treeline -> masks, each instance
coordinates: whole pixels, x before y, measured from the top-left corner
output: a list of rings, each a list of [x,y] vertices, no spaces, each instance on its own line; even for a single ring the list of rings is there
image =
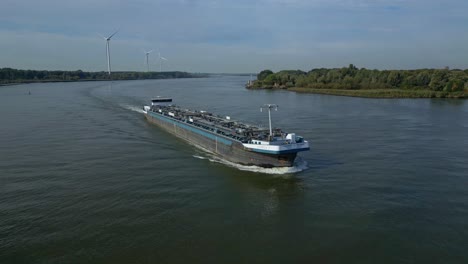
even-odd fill
[[[195,74],[177,71],[163,72],[134,72],[130,71],[118,72],[112,72],[111,79],[107,72],[85,72],[80,70],[74,71],[57,71],[35,70],[21,70],[9,68],[0,68],[0,84],[31,82],[49,82],[72,81],[111,80],[127,80],[150,79],[188,78],[203,77],[207,75],[199,74]]]
[[[363,68],[359,69],[352,64],[348,67],[329,69],[321,68],[312,70],[308,72],[297,70],[287,70],[274,73],[270,70],[264,70],[257,75],[257,80],[250,84],[249,88],[281,88],[285,89],[294,87],[299,88],[348,90],[371,89],[397,89],[420,90],[442,91],[449,92],[459,92],[468,89],[468,70],[448,69],[391,70],[371,70]]]

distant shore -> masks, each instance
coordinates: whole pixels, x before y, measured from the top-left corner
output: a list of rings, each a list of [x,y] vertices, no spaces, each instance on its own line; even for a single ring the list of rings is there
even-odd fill
[[[110,77],[107,72],[84,72],[80,70],[74,71],[58,71],[36,70],[21,70],[9,68],[0,68],[0,86],[33,83],[67,82],[99,81],[109,81],[132,80],[164,79],[193,78],[207,77],[208,74],[182,72],[178,71],[158,72],[147,72],[119,71],[113,72]]]
[[[9,86],[25,84],[40,83],[49,83],[68,82],[79,82],[98,81],[111,81],[113,80],[105,79],[87,79],[83,80],[33,80],[21,81],[6,83],[0,83],[0,86]]]
[[[73,80],[46,80],[30,81],[32,80],[25,81],[6,83],[0,83],[0,87],[3,86],[9,86],[25,84],[44,83],[52,83],[75,82],[79,82],[106,81],[121,81],[142,80],[152,80],[173,79],[181,79],[179,78],[159,78],[155,79],[93,79]],[[207,77],[205,76],[199,76],[195,77],[182,77],[185,78],[198,78]]]
[[[309,93],[371,98],[468,98],[468,70],[455,69],[451,70],[447,67],[443,69],[392,70],[371,70],[363,68],[359,69],[351,63],[348,67],[327,69],[325,68],[313,69],[308,72],[297,70],[285,70],[274,73],[270,70],[263,70],[257,76],[257,80],[247,82],[246,89],[262,89],[285,90],[303,93]]]

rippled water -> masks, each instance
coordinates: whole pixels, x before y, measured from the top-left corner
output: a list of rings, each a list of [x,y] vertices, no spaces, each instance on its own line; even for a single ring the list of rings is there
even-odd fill
[[[467,263],[468,256],[468,101],[456,100],[369,99],[303,94],[280,91],[251,91],[244,89],[245,77],[215,77],[200,79],[35,84],[0,87],[0,263],[342,263]],[[263,124],[268,122],[266,114],[258,110],[263,103],[277,103],[281,108],[272,114],[274,125],[303,136],[311,142],[311,151],[301,153],[298,166],[289,171],[264,171],[253,168],[242,168],[219,160],[146,122],[139,108],[155,95],[172,96],[178,105],[229,115],[237,119]]]

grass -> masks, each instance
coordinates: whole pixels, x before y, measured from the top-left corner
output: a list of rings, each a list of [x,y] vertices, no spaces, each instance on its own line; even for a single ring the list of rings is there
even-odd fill
[[[465,92],[451,92],[451,93],[442,91],[422,90],[389,89],[370,89],[350,90],[328,89],[321,89],[307,88],[293,87],[286,90],[294,91],[302,93],[308,93],[323,94],[345,96],[357,97],[376,98],[468,98],[468,94]]]

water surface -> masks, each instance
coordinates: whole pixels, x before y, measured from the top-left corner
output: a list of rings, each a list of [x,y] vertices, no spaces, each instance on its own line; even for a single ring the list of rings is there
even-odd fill
[[[252,91],[242,88],[248,77],[215,77],[198,79],[98,82],[32,84],[0,87],[0,243],[0,263],[291,263],[466,263],[468,239],[468,101],[432,99],[369,99],[295,93],[280,91]],[[303,136],[311,142],[311,151],[303,152],[295,173],[272,174],[242,170],[214,161],[210,156],[146,122],[139,108],[155,95],[171,96],[178,105],[215,112],[259,124],[268,125],[267,115],[258,110],[263,103],[277,103],[281,107],[273,115],[273,125]]]

